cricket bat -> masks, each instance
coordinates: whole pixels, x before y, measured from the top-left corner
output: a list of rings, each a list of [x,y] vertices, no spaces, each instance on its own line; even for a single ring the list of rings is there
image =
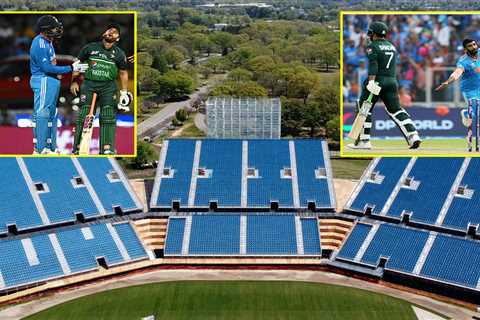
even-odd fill
[[[96,100],[97,98],[97,93],[93,93],[91,104],[89,111],[84,121],[79,148],[79,155],[88,155],[90,150],[90,146],[93,130],[93,124],[95,116],[94,113]]]
[[[372,106],[371,102],[373,97],[373,93],[370,93],[366,101],[364,101],[362,105],[356,118],[355,119],[350,132],[349,131],[348,137],[354,140],[356,140],[359,136],[360,135],[367,117],[368,113],[370,110]]]

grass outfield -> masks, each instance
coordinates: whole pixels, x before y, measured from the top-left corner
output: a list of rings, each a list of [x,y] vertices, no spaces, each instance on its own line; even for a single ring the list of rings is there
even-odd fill
[[[404,139],[380,140],[371,140],[372,146],[372,150],[356,150],[348,148],[347,145],[353,141],[350,139],[345,139],[343,142],[343,156],[348,156],[352,155],[357,156],[361,155],[368,156],[397,155],[413,156],[418,155],[443,155],[450,156],[454,155],[473,156],[480,156],[480,152],[467,152],[467,148],[466,139],[424,139],[419,149],[411,150],[408,147]]]
[[[273,319],[354,319],[359,320],[390,319],[417,319],[409,302],[384,295],[357,289],[316,283],[268,281],[263,282],[243,281],[185,281],[153,284],[117,289],[83,297],[57,306],[26,318],[30,320],[59,319],[135,319],[154,314],[156,319]]]

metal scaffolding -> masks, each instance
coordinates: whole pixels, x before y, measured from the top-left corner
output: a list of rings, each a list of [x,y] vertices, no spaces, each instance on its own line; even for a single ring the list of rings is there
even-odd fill
[[[281,132],[281,106],[280,99],[276,98],[250,97],[242,97],[238,98],[225,96],[219,97],[211,97],[207,100],[206,111],[207,117],[208,137],[217,138],[265,138],[276,139],[280,138]]]

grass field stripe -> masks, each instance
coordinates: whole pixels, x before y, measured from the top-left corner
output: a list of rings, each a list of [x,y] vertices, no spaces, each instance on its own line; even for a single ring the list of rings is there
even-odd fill
[[[23,176],[24,179],[28,187],[30,193],[34,202],[43,224],[47,225],[50,224],[50,221],[43,204],[37,191],[27,168],[23,159],[18,157],[16,159]]]
[[[378,230],[380,226],[380,224],[373,224],[367,236],[358,251],[354,258],[355,263],[356,262],[360,262],[373,239]]]
[[[137,209],[142,209],[143,211],[143,206],[137,195],[132,188],[128,179],[125,175],[122,169],[115,158],[108,158],[108,159],[115,171],[117,173],[121,180],[124,186],[128,192],[131,198],[134,202],[136,206]]]
[[[241,205],[242,209],[247,207],[248,197],[248,177],[247,179],[248,172],[248,142],[249,141],[246,140],[242,141],[242,168],[241,189]]]
[[[49,238],[57,258],[64,274],[67,275],[71,273],[71,269],[70,268],[67,260],[66,259],[62,248],[55,233],[50,233],[48,236]]]
[[[73,157],[72,156],[71,160],[76,169],[83,181],[97,209],[99,214],[104,215],[108,214],[102,203],[91,183],[88,177],[80,163],[78,159]]]
[[[169,140],[164,140],[161,150],[159,162],[156,172],[156,176],[155,176],[153,188],[150,201],[150,206],[153,207],[157,206],[160,187],[162,179],[162,175],[165,168],[165,163],[167,155],[169,143]],[[171,169],[174,170],[174,168]]]
[[[297,168],[296,154],[295,149],[295,145],[293,140],[289,140],[289,151],[290,159],[291,177],[292,189],[293,201],[293,205],[296,209],[300,207],[299,191],[298,181]]]
[[[463,178],[471,160],[471,158],[465,158],[459,171],[456,177],[449,193],[442,207],[435,223],[436,225],[440,225],[442,224],[449,209],[460,184],[463,179]]]
[[[385,203],[385,204],[380,213],[380,215],[386,216],[390,208],[397,196],[400,191],[402,186],[403,186],[405,180],[412,169],[417,159],[418,158],[411,158],[409,162],[405,168],[397,183],[392,192]]]
[[[355,187],[352,192],[347,201],[344,207],[346,209],[350,209],[352,204],[360,192],[377,165],[381,158],[374,158],[369,164],[367,168],[362,175],[359,182]],[[327,179],[327,181],[328,181],[332,179]]]
[[[185,218],[185,222],[183,238],[182,245],[182,250],[181,254],[184,255],[188,255],[189,251],[189,247],[191,232],[192,220],[192,216],[190,215]]]
[[[105,225],[117,247],[124,261],[128,261],[131,260],[131,259],[125,246],[114,227],[111,223],[106,223]]]
[[[295,226],[296,240],[297,250],[297,254],[302,255],[304,254],[304,250],[303,233],[302,226],[300,218],[300,216],[295,216]]]
[[[437,234],[436,232],[431,231],[423,249],[415,265],[413,272],[413,274],[418,275],[419,275],[427,258],[433,244],[436,238]]]
[[[188,207],[193,207],[195,203],[195,198],[197,183],[197,175],[199,166],[201,150],[202,142],[199,140],[197,140],[195,146],[194,158],[193,161],[191,178],[189,191],[188,200]]]
[[[325,170],[326,170],[327,182],[328,189],[331,202],[331,206],[334,210],[336,207],[336,202],[337,204],[335,190],[333,183],[333,175],[331,163],[330,158],[330,154],[328,149],[328,145],[327,141],[323,140],[321,143],[323,154]]]
[[[240,253],[241,255],[245,255],[247,252],[246,248],[247,246],[247,215],[243,214],[240,217]]]

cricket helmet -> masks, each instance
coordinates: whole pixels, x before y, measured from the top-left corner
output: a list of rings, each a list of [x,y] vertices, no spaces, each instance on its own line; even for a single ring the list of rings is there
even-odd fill
[[[57,39],[61,38],[63,34],[63,26],[61,22],[55,17],[51,15],[43,15],[37,20],[36,29],[37,33],[42,33],[49,37]]]
[[[368,29],[368,35],[371,35],[376,34],[382,37],[385,37],[388,31],[388,29],[387,25],[383,22],[379,21],[374,21],[376,22],[371,23]]]

